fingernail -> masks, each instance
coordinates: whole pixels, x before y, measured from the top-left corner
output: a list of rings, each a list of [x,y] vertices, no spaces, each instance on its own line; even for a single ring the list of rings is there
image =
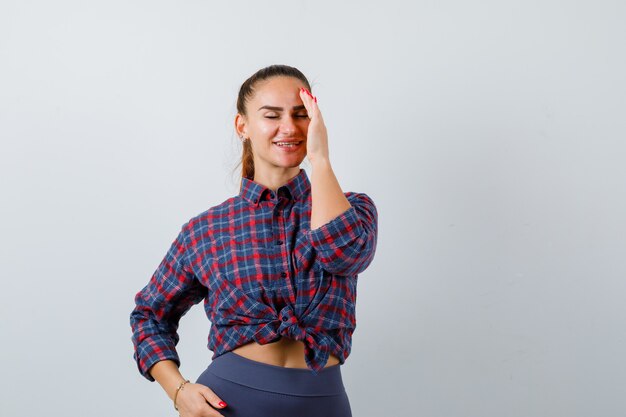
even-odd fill
[[[314,97],[314,100],[317,104],[317,99],[318,98]]]
[[[221,401],[217,404],[221,407],[225,407],[228,405],[223,401]]]

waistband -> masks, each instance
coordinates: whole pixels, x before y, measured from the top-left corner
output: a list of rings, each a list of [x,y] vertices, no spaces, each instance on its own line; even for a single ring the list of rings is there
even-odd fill
[[[342,379],[340,364],[331,365],[322,369],[315,375],[307,368],[290,368],[268,364],[246,358],[230,351],[214,358],[206,370],[219,377],[238,384],[261,390],[285,394],[305,396],[326,396],[343,394],[345,390]]]

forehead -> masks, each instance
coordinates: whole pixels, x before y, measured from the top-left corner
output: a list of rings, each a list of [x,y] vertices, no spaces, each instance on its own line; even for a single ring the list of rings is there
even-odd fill
[[[302,81],[294,77],[276,76],[278,77],[273,77],[258,84],[255,88],[255,94],[252,100],[253,104],[260,104],[277,105],[285,103],[301,103],[299,92],[301,87],[306,87]]]

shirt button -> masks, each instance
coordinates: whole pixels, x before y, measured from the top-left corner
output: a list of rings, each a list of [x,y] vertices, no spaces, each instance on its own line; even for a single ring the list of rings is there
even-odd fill
[[[287,273],[285,272],[281,272],[281,277],[286,277],[287,275]]]
[[[277,245],[282,245],[283,243],[283,241],[281,240],[279,240],[277,241],[276,242]]]

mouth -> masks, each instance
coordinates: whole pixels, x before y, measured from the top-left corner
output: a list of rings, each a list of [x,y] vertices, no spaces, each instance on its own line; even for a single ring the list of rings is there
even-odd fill
[[[284,150],[293,150],[299,148],[300,146],[304,141],[277,141],[272,144]]]

